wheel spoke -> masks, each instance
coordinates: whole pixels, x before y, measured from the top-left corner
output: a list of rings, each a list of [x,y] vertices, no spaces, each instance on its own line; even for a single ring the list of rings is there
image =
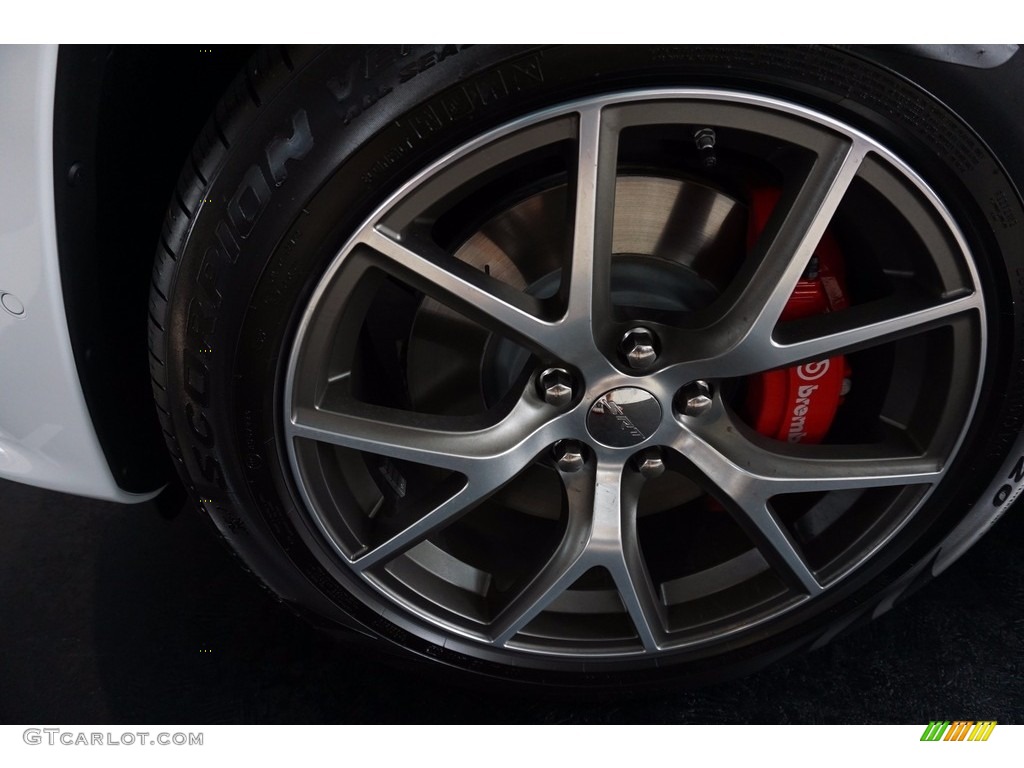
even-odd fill
[[[963,315],[979,311],[983,305],[979,293],[972,292],[945,299],[930,298],[904,291],[884,298],[831,313],[787,321],[777,329],[776,338],[756,343],[746,342],[715,358],[712,348],[714,342],[691,333],[686,338],[691,348],[709,356],[701,360],[698,356],[668,368],[665,374],[677,387],[698,377],[719,378],[741,377],[852,352],[923,333],[954,322]]]
[[[566,530],[558,550],[525,589],[510,602],[492,624],[491,635],[495,642],[505,644],[592,567],[601,567],[609,572],[645,651],[657,650],[665,631],[659,601],[643,562],[635,532],[636,505],[642,481],[637,474],[624,478],[621,464],[599,464],[595,472],[587,471],[563,476],[569,501],[569,517]]]
[[[739,525],[754,542],[761,554],[791,588],[812,596],[821,592],[822,586],[787,532],[774,515],[766,503],[749,498],[745,506],[739,507],[732,505],[726,505]]]
[[[362,409],[362,413],[344,413],[308,407],[296,408],[288,426],[291,438],[303,438],[388,457],[451,470],[466,478],[464,484],[452,495],[434,506],[382,543],[376,545],[351,562],[354,568],[362,570],[395,557],[454,520],[500,489],[532,463],[549,439],[543,426],[557,423],[540,419],[541,408],[523,398],[507,415],[495,424],[473,430],[453,431],[450,419],[413,414],[351,403],[353,409]]]
[[[868,150],[856,142],[837,138],[816,159],[799,189],[791,199],[777,227],[766,231],[733,284],[738,287],[738,295],[733,296],[727,309],[713,328],[714,341],[722,351],[742,345],[761,347],[768,344],[781,314]],[[779,205],[787,206],[785,198]]]
[[[948,323],[955,317],[979,309],[981,299],[976,293],[938,302],[924,299],[913,299],[897,296],[849,308],[837,313],[791,321],[779,332],[786,342],[766,347],[766,357],[755,364],[759,367],[744,372],[751,372],[792,365],[801,362],[850,352],[917,334]]]
[[[727,413],[720,398],[716,397],[713,410],[697,432],[679,432],[673,447],[694,464],[719,488],[730,497],[750,495],[765,499],[781,494],[863,488],[931,484],[938,482],[943,472],[942,461],[930,456],[914,455],[909,447],[892,443],[840,446],[791,444],[771,441],[758,435]]]
[[[524,469],[532,461],[533,457],[526,458],[521,456],[522,462],[503,463],[500,469],[478,478],[470,477],[467,482],[456,494],[434,507],[410,524],[384,541],[366,549],[354,559],[350,560],[350,566],[357,571],[363,571],[394,559],[470,511],[479,503],[498,491]]]
[[[821,586],[796,548],[789,534],[772,513],[769,502],[772,497],[787,494],[870,488],[936,484],[943,475],[942,462],[931,457],[908,455],[896,445],[836,446],[807,446],[778,443],[776,447],[730,418],[720,400],[716,400],[715,409],[698,435],[691,432],[680,433],[673,447],[702,473],[715,488],[714,492],[766,557],[793,587],[812,595],[822,590]]]
[[[541,409],[524,398],[499,422],[481,428],[456,430],[457,420],[376,407],[356,402],[347,403],[348,413],[311,407],[296,407],[288,426],[292,437],[299,437],[390,457],[439,467],[469,475],[485,470],[488,465],[524,443],[530,449],[537,443],[536,432],[544,422]]]
[[[601,108],[591,108],[579,112],[578,151],[574,184],[575,194],[571,263],[568,278],[567,310],[563,324],[564,330],[573,337],[572,343],[593,342],[593,322],[611,317],[610,271],[616,184],[618,131],[603,117]]]
[[[939,462],[927,457],[908,457],[883,451],[850,451],[851,455],[863,454],[856,458],[841,458],[842,452],[817,452],[812,449],[789,456],[765,451],[750,450],[749,461],[745,460],[746,469],[768,496],[790,493],[817,492],[836,490],[934,484],[941,477],[941,466]],[[830,457],[812,458],[816,453]]]
[[[821,586],[788,534],[771,512],[767,502],[768,494],[760,476],[753,474],[748,467],[740,468],[706,444],[698,445],[699,441],[692,441],[680,451],[718,488],[716,495],[765,558],[792,588],[810,595],[820,592]]]
[[[643,561],[636,532],[636,511],[643,480],[637,473],[629,472],[624,475],[622,466],[598,464],[595,494],[592,546],[600,555],[599,559],[612,576],[624,606],[646,651],[656,651],[665,633],[665,624],[660,602]]]
[[[504,645],[573,584],[588,568],[586,556],[589,543],[594,484],[592,472],[585,470],[572,474],[561,474],[567,491],[568,507],[568,517],[566,529],[558,548],[554,555],[522,591],[510,601],[492,623],[490,629],[492,640],[499,645]]]
[[[361,241],[383,257],[381,268],[423,292],[460,311],[494,331],[506,335],[529,348],[549,351],[545,341],[551,342],[552,325],[541,318],[542,308],[541,302],[431,245],[421,242],[409,246],[377,228],[366,230]]]

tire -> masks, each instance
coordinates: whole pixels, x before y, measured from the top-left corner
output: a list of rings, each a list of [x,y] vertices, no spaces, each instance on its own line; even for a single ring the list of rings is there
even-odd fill
[[[339,636],[368,642],[394,657],[470,679],[569,688],[703,684],[750,671],[794,651],[813,648],[883,611],[949,564],[1014,501],[1023,471],[1014,472],[1024,411],[1020,200],[1012,178],[978,133],[1000,140],[999,157],[1022,157],[1023,143],[995,103],[958,115],[912,82],[858,53],[825,48],[382,47],[262,50],[224,96],[182,174],[157,253],[149,321],[155,396],[170,450],[191,494],[245,563],[276,595]],[[817,310],[792,317],[793,289],[828,282]],[[769,377],[790,382],[798,400],[771,401]],[[941,92],[944,64],[918,62]]]

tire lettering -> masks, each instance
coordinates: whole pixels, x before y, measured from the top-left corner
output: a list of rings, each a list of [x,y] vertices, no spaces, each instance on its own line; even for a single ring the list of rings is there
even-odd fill
[[[215,447],[214,427],[203,412],[209,405],[211,389],[211,375],[206,362],[196,350],[209,352],[212,348],[217,316],[216,311],[223,299],[217,285],[224,277],[224,266],[236,263],[240,253],[240,242],[250,235],[271,197],[271,183],[258,163],[249,167],[227,205],[225,218],[216,223],[213,232],[215,242],[206,249],[195,278],[199,291],[189,302],[184,331],[186,344],[182,359],[184,392],[189,401],[184,404],[184,416],[191,435],[198,444],[191,447],[192,456],[199,473],[205,481],[222,489],[227,486],[220,462],[206,451]],[[314,146],[307,113],[300,109],[291,116],[290,131],[282,131],[266,145],[263,153],[272,182],[279,187],[287,178],[287,166],[306,157]],[[227,525],[232,531],[245,530],[240,520],[227,517]]]
[[[363,79],[370,80],[374,74],[393,64],[401,58],[407,56],[408,52],[405,45],[394,45],[390,46],[378,46],[367,49],[362,69],[359,74]]]
[[[225,255],[228,261],[232,264],[236,262],[240,251],[240,247],[236,239],[232,234],[226,222],[222,220],[217,226],[215,230],[215,235],[221,248],[221,252]]]
[[[186,318],[186,334],[188,339],[201,346],[203,342],[212,337],[216,324],[216,317],[208,308],[204,301],[198,297],[194,297],[190,300]]]
[[[433,107],[428,105],[427,107],[419,111],[410,117],[409,124],[418,139],[422,139],[431,135],[443,127],[441,119]],[[395,159],[405,153],[403,148],[403,151],[397,155]]]
[[[184,355],[184,387],[188,396],[199,403],[204,409],[208,403],[209,385],[209,375],[204,361],[187,349]]]
[[[298,161],[305,157],[313,147],[313,139],[311,133],[307,114],[304,109],[300,109],[291,119],[291,135],[288,139],[275,138],[267,147],[265,153],[271,176],[276,186],[280,186],[287,177],[286,164],[288,160]]]
[[[483,103],[478,91],[474,100],[474,94],[467,89],[463,88],[451,93],[442,95],[439,100],[441,108],[447,116],[450,121],[458,120],[472,113],[477,108],[474,101]]]
[[[532,84],[539,84],[544,82],[545,78],[538,56],[532,59],[512,65],[511,70],[513,88],[517,91],[522,90]]]
[[[227,208],[228,219],[234,230],[233,234],[224,228],[224,221],[217,226],[216,234],[222,245],[228,246],[228,240],[234,249],[233,261],[237,258],[238,240],[247,238],[251,233],[259,217],[269,202],[271,191],[270,184],[259,164],[254,164],[246,172],[239,186],[229,201]],[[304,158],[313,147],[313,139],[305,110],[300,109],[291,118],[291,139],[274,138],[264,150],[275,186],[279,186],[286,177],[285,165],[288,159],[297,160]]]
[[[198,441],[207,447],[212,447],[214,442],[213,438],[211,425],[205,415],[200,412],[197,419],[196,411],[191,402],[186,404],[184,411],[192,433]]]
[[[414,61],[404,66],[399,72],[399,82],[404,83],[421,73],[468,47],[463,45],[445,45],[439,50],[430,52],[420,57]]]
[[[998,225],[1003,229],[1008,229],[1018,225],[1018,220],[1014,212],[1014,207],[1010,199],[1003,190],[999,190],[988,199],[991,207],[990,218],[993,223]]]
[[[241,184],[228,204],[228,217],[236,232],[241,239],[246,239],[251,233],[259,216],[269,201],[270,193],[270,188],[259,166],[254,164],[246,173]]]
[[[527,91],[545,82],[545,77],[540,56],[535,55],[525,60],[500,66],[493,70],[478,76],[451,90],[441,94],[430,103],[424,105],[403,121],[396,121],[395,126],[404,131],[371,167],[360,176],[364,184],[370,184],[402,158],[422,140],[453,123],[465,120],[476,113],[482,107],[493,103],[501,99]]]
[[[212,456],[208,455],[204,456],[197,448],[193,447],[193,456],[202,476],[207,482],[212,483],[223,489],[225,488],[224,476],[219,462]]]
[[[196,283],[215,308],[219,306],[222,298],[217,286],[217,281],[219,270],[217,264],[220,256],[216,246],[211,246],[205,252],[196,276]]]
[[[496,101],[510,92],[510,88],[500,70],[493,73],[489,73],[480,77],[475,86],[475,90],[482,105],[487,105]]]
[[[1016,463],[1010,474],[1008,479],[1012,480],[1015,483],[1020,483],[1024,478],[1024,456],[1021,456]]]
[[[393,90],[390,86],[380,86],[375,90],[363,93],[359,99],[351,98],[353,83],[351,76],[343,82],[336,78],[331,78],[326,85],[337,103],[342,115],[342,124],[347,125],[367,109]]]

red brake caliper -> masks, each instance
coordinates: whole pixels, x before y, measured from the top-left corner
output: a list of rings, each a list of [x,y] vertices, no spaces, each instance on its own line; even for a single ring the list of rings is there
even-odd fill
[[[826,436],[849,385],[850,369],[843,355],[756,374],[748,378],[746,410],[756,430],[765,436],[794,443],[818,443]],[[802,277],[797,284],[781,315],[783,321],[823,314],[848,307],[843,256],[833,236],[826,231]],[[781,193],[776,188],[754,189],[751,199],[748,233],[748,248],[752,248],[764,229]]]

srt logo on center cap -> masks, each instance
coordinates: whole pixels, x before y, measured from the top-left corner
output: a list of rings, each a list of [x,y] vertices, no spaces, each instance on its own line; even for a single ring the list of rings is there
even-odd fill
[[[629,447],[637,445],[650,437],[657,429],[661,420],[661,406],[653,395],[642,389],[631,387],[622,387],[605,393],[594,402],[587,416],[587,427],[592,437],[598,442],[611,447]]]

